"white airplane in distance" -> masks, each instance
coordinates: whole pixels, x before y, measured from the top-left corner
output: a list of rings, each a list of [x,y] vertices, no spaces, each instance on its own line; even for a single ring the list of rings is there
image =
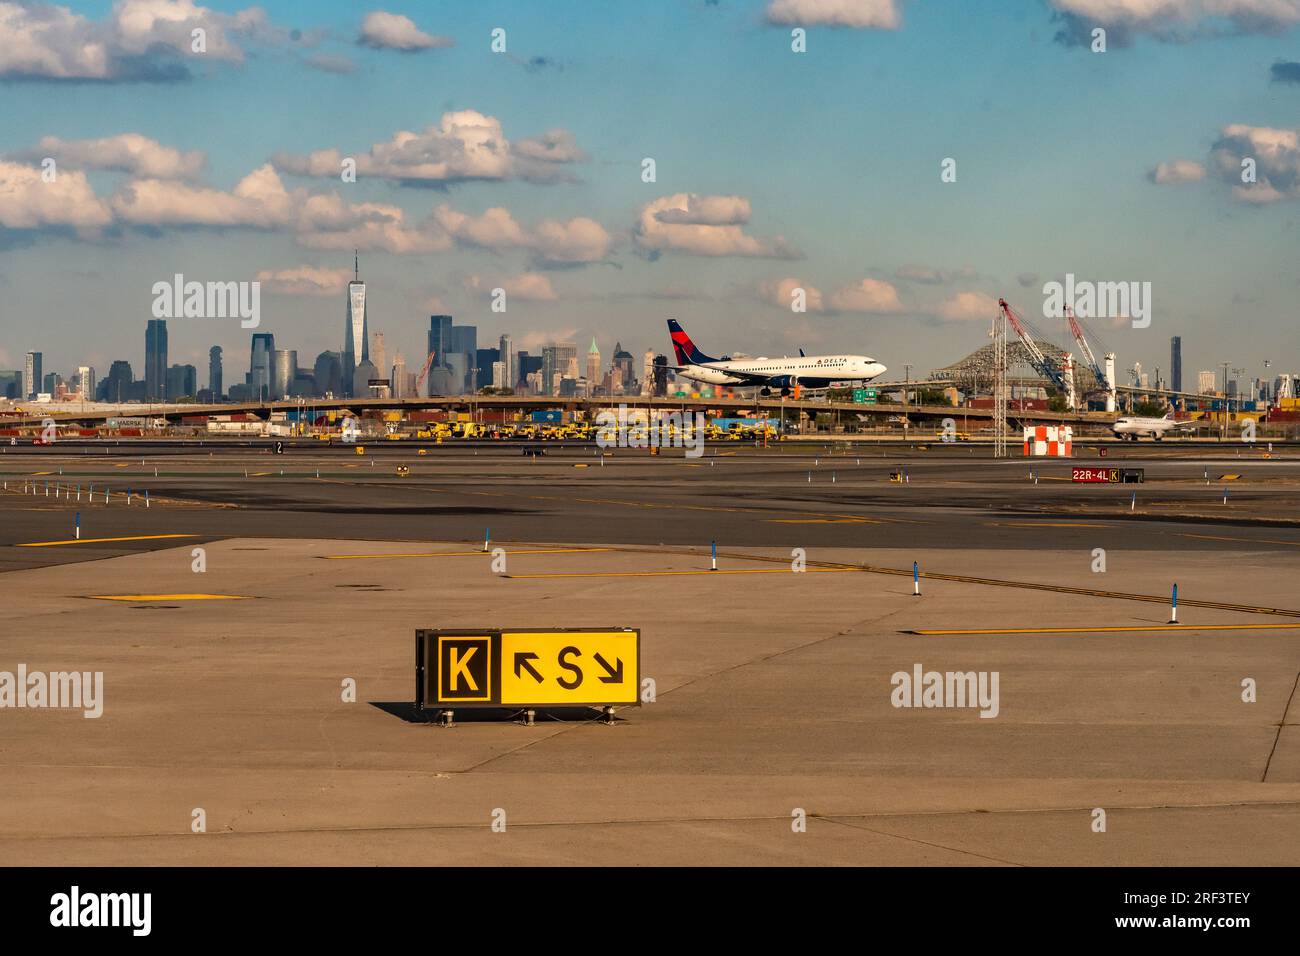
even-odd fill
[[[1146,434],[1156,441],[1161,441],[1167,432],[1196,427],[1195,421],[1178,421],[1174,419],[1174,409],[1171,407],[1163,418],[1138,417],[1126,417],[1118,419],[1112,426],[1112,431],[1118,438],[1136,441]]]
[[[779,388],[784,396],[796,385],[812,389],[824,389],[836,382],[870,381],[885,372],[887,367],[868,356],[852,355],[806,356],[790,357],[735,360],[728,358],[716,359],[702,353],[675,319],[668,319],[668,326],[678,365],[671,367],[682,377],[705,384],[720,385],[761,386],[764,394],[770,394],[770,389]]]

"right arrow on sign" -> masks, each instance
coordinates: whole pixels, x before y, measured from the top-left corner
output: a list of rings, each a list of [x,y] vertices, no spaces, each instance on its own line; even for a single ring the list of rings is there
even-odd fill
[[[612,667],[599,653],[595,653],[594,658],[599,665],[606,671],[609,676],[603,676],[598,679],[604,683],[621,683],[623,679],[623,663],[621,659],[616,658],[616,668]]]
[[[539,683],[543,682],[543,677],[533,666],[530,661],[538,659],[538,655],[530,652],[516,652],[514,656],[514,672],[516,677],[521,677],[521,670],[527,670],[530,675]]]

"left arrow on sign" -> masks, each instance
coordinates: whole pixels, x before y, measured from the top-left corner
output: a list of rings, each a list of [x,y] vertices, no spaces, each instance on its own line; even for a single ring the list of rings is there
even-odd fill
[[[598,679],[603,683],[621,683],[623,679],[623,661],[616,657],[616,668],[611,666],[599,653],[593,655],[595,660],[606,672],[610,676],[603,676]]]
[[[514,656],[514,673],[516,677],[521,677],[521,670],[527,670],[534,679],[539,683],[543,682],[543,677],[533,666],[530,661],[538,659],[538,655],[531,652],[516,652]]]

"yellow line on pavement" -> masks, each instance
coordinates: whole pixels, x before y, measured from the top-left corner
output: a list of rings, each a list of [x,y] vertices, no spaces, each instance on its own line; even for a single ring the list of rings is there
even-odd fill
[[[195,534],[159,534],[153,535],[95,538],[87,538],[17,544],[18,547],[42,547],[130,541],[169,539],[189,537],[195,537]]]
[[[328,560],[351,560],[397,558],[413,558],[481,555],[490,553],[479,549],[474,551],[411,553],[376,554],[339,555],[328,555],[323,557]],[[570,548],[568,549],[545,549],[506,551],[506,555],[531,554],[578,553],[606,552],[612,549],[606,548]]]
[[[700,575],[757,574],[790,574],[795,572],[788,568],[761,568],[759,569],[720,569],[715,571],[708,569],[669,571],[625,572],[590,572],[511,574],[505,576],[514,579],[554,578],[642,577]],[[810,568],[801,573],[844,573],[863,572],[860,568]]]
[[[1027,634],[1096,633],[1164,631],[1247,630],[1270,629],[1300,629],[1300,624],[1289,623],[1285,624],[1271,623],[1267,624],[1230,624],[1208,625],[1175,624],[1140,626],[1082,627],[1076,628],[976,629],[916,629],[907,633],[930,636],[944,635]]]
[[[232,600],[239,600],[248,599],[247,596],[214,594],[190,593],[192,594],[152,594],[130,595],[89,595],[91,599],[129,602],[152,601],[166,600],[171,601]]]

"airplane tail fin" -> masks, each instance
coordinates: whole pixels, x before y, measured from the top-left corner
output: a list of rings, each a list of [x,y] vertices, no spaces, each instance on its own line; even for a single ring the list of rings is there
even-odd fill
[[[699,364],[719,361],[702,353],[695,345],[676,319],[668,319],[668,326],[675,353],[676,360],[679,365]]]

